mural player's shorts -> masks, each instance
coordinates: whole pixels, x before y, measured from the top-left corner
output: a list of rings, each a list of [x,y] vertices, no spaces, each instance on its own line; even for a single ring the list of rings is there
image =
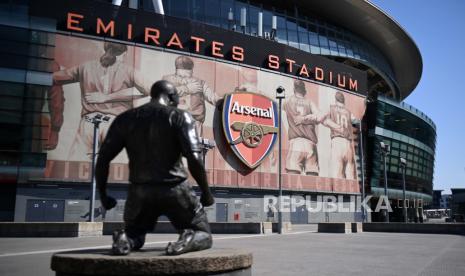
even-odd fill
[[[289,141],[289,149],[286,160],[286,170],[291,171],[303,172],[306,174],[314,174],[318,175],[319,169],[318,162],[318,158],[316,144],[310,140],[302,137],[291,139]]]

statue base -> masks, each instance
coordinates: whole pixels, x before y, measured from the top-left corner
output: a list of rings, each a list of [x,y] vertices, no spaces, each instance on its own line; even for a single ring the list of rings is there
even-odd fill
[[[134,275],[209,275],[248,276],[252,275],[251,268],[253,262],[251,253],[239,250],[231,249],[212,249],[188,253],[177,256],[166,256],[163,248],[147,248],[139,251],[131,252],[131,254],[126,256],[112,256],[109,249],[103,249],[87,250],[57,253],[52,256],[51,269],[55,271],[57,276],[74,276],[89,275],[100,276],[123,275],[127,276]]]

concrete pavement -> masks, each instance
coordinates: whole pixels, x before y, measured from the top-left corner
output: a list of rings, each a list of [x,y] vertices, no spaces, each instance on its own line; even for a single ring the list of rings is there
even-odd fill
[[[241,248],[253,252],[254,258],[253,275],[393,275],[465,275],[465,236],[425,234],[379,233],[335,234],[315,233],[316,226],[300,226],[296,225],[291,233],[283,235],[214,235],[214,248]],[[96,238],[0,238],[0,275],[54,275],[49,268],[51,255],[56,251],[97,247],[108,248],[111,241],[110,235]],[[167,241],[177,239],[176,235],[168,234],[153,234],[148,236],[147,247],[164,247]]]

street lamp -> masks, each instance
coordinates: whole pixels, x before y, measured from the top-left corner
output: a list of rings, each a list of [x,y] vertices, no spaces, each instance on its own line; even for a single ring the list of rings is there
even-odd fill
[[[354,127],[358,127],[359,145],[359,154],[361,162],[361,172],[362,192],[362,201],[365,200],[365,185],[364,170],[365,172],[364,163],[364,158],[363,141],[362,124],[362,120],[355,120],[351,123]],[[362,203],[361,207],[362,215],[362,222],[366,222],[366,215],[364,207]]]
[[[406,171],[407,163],[406,159],[402,158],[400,158],[400,164],[402,169],[403,183],[403,218],[405,223],[407,223],[407,218],[406,201],[406,190],[405,175]]]
[[[384,165],[384,193],[387,201],[389,202],[388,198],[388,194],[387,187],[388,187],[387,180],[387,156],[390,152],[390,146],[384,143],[385,142],[380,142],[381,153],[383,157]],[[389,210],[385,210],[385,222],[389,222]]]
[[[209,149],[210,150],[217,146],[216,145],[215,141],[200,137],[200,143],[202,147],[203,161],[204,168],[205,168],[206,162],[206,155]]]
[[[280,86],[276,90],[276,98],[278,101],[278,184],[279,188],[278,209],[278,233],[282,235],[282,226],[283,222],[281,206],[282,198],[282,158],[281,160],[282,155],[281,150],[282,152],[282,101],[285,97],[285,91],[284,87]]]
[[[91,123],[94,125],[93,140],[92,160],[91,177],[92,189],[91,193],[90,208],[89,212],[90,216],[89,221],[94,223],[94,213],[95,199],[96,189],[95,170],[96,158],[98,146],[99,125],[103,122],[107,123],[110,120],[109,116],[98,113],[97,115],[91,116],[86,115],[85,118],[86,121]]]

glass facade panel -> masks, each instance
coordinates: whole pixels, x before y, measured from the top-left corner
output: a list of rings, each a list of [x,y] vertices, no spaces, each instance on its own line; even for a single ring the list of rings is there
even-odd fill
[[[190,18],[189,8],[191,5],[190,0],[178,0],[174,1],[169,1],[169,9],[170,13],[174,16],[185,18]]]
[[[250,4],[249,8],[248,19],[248,24],[250,29],[250,33],[253,35],[258,35],[258,18],[260,10],[260,8],[259,7],[251,6]]]
[[[400,134],[410,137],[425,144],[434,150],[435,149],[436,139],[435,129],[421,118],[402,108],[397,107],[390,104],[378,101],[377,108],[377,126],[378,126],[384,129],[393,130],[399,134],[394,134],[396,139],[400,139],[399,133]]]
[[[222,28],[231,30],[232,28],[236,26],[236,22],[234,18],[234,1],[232,0],[221,0],[220,3],[220,18],[221,26]],[[231,21],[228,20],[228,15],[230,11],[233,13],[233,20]]]
[[[321,55],[328,55],[330,54],[328,41],[326,36],[320,35],[317,37],[319,38],[319,42],[321,53]]]
[[[373,187],[381,187],[384,185],[383,162],[379,149],[379,144],[381,141],[391,146],[391,150],[389,158],[387,158],[388,172],[388,187],[395,189],[402,189],[402,171],[399,158],[404,158],[407,162],[405,173],[407,190],[418,192],[428,195],[432,194],[432,189],[434,161],[434,155],[436,139],[435,128],[423,118],[413,114],[403,106],[397,106],[382,99],[369,103],[368,114],[368,126],[378,129],[375,136],[367,138],[375,152],[370,154],[376,158],[371,167],[372,173],[370,182]],[[421,137],[417,132],[422,133]]]
[[[218,13],[219,15],[221,10],[220,7],[220,2],[217,0],[205,0],[205,21],[207,24],[220,27],[221,26],[220,17],[218,17]]]
[[[244,9],[245,9],[246,13],[246,19],[245,33],[250,33],[250,25],[248,21],[248,17],[249,11],[248,13],[247,6],[248,6],[246,2],[239,1],[235,1],[234,10],[234,15],[235,21],[237,25],[237,30],[241,31],[242,33],[241,18],[241,10]]]
[[[313,18],[312,14],[298,14],[298,8],[289,4],[284,5],[274,2],[256,3],[252,1],[236,0],[163,0],[166,15],[188,18],[208,24],[231,30],[242,31],[240,24],[241,8],[245,8],[247,16],[247,25],[245,33],[253,35],[258,34],[258,11],[263,11],[263,32],[271,33],[272,15],[278,16],[276,40],[281,43],[315,54],[331,56],[348,57],[361,60],[380,70],[392,80],[396,79],[386,58],[371,44],[347,30],[324,21]],[[153,10],[152,1],[142,1],[142,7],[146,10]],[[233,20],[228,22],[228,14],[231,9],[233,16]]]
[[[271,11],[264,9],[262,10],[263,14],[263,32],[271,33],[272,23],[272,18],[273,14]]]
[[[277,38],[278,42],[284,44],[288,44],[287,35],[286,23],[286,19],[282,16],[277,16]]]
[[[287,22],[287,28],[288,40],[289,46],[291,46],[295,48],[299,48],[299,43],[297,31],[297,23],[289,20]]]
[[[205,0],[194,0],[196,1],[192,1],[192,19],[197,21],[206,22],[205,13],[206,15],[205,8]]]

